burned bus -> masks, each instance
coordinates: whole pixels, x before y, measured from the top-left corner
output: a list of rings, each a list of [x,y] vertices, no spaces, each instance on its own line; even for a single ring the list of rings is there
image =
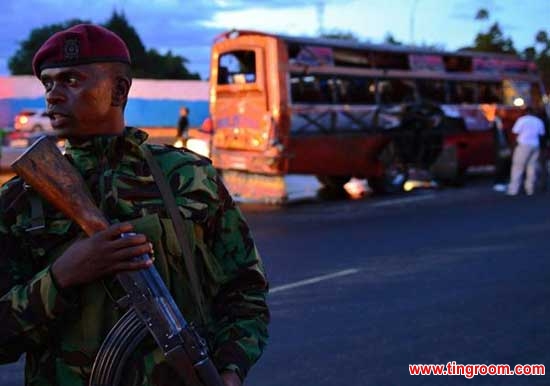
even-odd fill
[[[405,46],[360,43],[343,40],[296,37],[235,30],[217,36],[212,48],[209,99],[209,134],[197,134],[209,142],[209,154],[214,164],[222,173],[229,190],[237,197],[283,202],[286,196],[285,177],[291,174],[314,174],[325,186],[340,187],[352,177],[366,178],[373,190],[381,192],[400,189],[410,170],[429,170],[443,180],[458,181],[467,169],[494,163],[494,142],[490,124],[498,117],[508,133],[515,119],[523,114],[525,106],[530,105],[542,110],[547,107],[548,99],[534,63],[515,56],[467,52],[445,52]]]

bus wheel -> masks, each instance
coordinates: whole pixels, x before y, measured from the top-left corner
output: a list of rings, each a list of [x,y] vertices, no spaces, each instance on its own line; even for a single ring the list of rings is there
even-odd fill
[[[343,189],[344,185],[351,179],[351,176],[331,176],[317,175],[316,177],[317,179],[325,188],[333,190],[339,190]]]
[[[382,175],[368,178],[368,183],[374,194],[398,193],[403,191],[404,185],[408,178],[408,170],[406,165],[402,161],[398,153],[395,143],[391,142],[381,151],[378,158],[383,167],[383,171]]]

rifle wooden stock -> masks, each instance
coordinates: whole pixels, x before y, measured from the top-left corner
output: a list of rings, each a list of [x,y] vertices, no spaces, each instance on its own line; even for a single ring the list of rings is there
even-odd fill
[[[83,179],[70,162],[63,156],[52,138],[44,136],[39,139],[20,156],[11,166],[18,175],[48,201],[67,216],[78,224],[88,236],[92,235],[107,228],[109,224],[108,220],[94,203]]]

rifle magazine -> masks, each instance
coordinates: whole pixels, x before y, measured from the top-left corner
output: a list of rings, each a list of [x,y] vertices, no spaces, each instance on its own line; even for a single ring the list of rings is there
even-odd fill
[[[133,353],[135,349],[148,333],[147,329],[133,309],[129,309],[122,317],[111,330],[102,344],[99,350],[93,365],[90,379],[89,386],[119,386],[123,370],[129,356]]]

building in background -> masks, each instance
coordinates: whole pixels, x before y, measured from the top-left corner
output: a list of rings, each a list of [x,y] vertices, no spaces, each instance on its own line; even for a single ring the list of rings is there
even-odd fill
[[[193,112],[189,123],[191,127],[199,127],[208,115],[208,81],[165,80],[134,79],[126,111],[127,125],[141,127],[167,127],[174,128],[178,118],[180,106],[184,105],[189,107]],[[9,77],[0,77],[0,127],[5,128],[13,127],[14,118],[22,109],[44,109],[44,89],[40,82],[33,76],[11,76]]]

